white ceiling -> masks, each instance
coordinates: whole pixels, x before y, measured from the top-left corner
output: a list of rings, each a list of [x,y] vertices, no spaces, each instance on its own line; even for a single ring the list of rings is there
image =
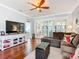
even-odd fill
[[[42,12],[37,11],[39,10],[32,10],[34,11],[29,10],[33,7],[27,3],[29,2],[33,2],[33,0],[0,0],[0,4],[3,4],[10,7],[15,9],[26,14],[27,15],[32,17],[36,17],[50,15],[59,14],[63,13],[67,13],[71,12],[76,8],[79,3],[79,0],[46,0],[48,4],[48,7],[49,5],[50,9],[43,9]]]

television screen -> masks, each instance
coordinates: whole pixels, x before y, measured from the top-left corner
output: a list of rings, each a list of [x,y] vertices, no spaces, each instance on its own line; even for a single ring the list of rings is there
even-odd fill
[[[24,23],[15,22],[11,21],[6,21],[6,33],[23,33],[24,31]],[[22,26],[21,27],[21,25],[22,25]]]

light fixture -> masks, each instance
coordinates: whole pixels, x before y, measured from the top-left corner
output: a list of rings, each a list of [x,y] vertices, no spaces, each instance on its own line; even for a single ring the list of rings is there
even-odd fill
[[[34,3],[27,2],[29,3],[27,4],[31,4],[34,8],[30,9],[31,10],[37,9],[38,10],[41,12],[41,9],[49,9],[49,7],[44,5],[45,4],[45,0],[39,0],[41,1],[38,0]]]

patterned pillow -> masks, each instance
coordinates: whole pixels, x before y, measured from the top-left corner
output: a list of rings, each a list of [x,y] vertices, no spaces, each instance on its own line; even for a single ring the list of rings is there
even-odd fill
[[[71,34],[71,37],[73,37],[71,41],[72,46],[74,44],[72,43],[77,34]]]
[[[65,35],[65,42],[66,40],[67,44],[70,44],[72,40],[73,36],[72,38],[71,35]]]
[[[79,34],[77,34],[73,40],[72,43],[76,48],[79,43]]]

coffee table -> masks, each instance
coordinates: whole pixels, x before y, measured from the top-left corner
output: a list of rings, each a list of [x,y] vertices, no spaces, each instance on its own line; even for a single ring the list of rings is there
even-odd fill
[[[36,59],[47,59],[48,56],[50,52],[50,44],[47,42],[43,42],[38,46],[36,48]]]

